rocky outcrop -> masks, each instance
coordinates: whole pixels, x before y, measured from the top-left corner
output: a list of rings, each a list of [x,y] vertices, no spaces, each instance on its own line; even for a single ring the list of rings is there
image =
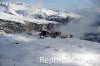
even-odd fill
[[[24,24],[18,22],[7,20],[0,19],[0,30],[3,30],[7,32],[7,33],[11,33],[18,32],[18,33],[27,32],[31,33],[32,32],[45,30],[49,31],[50,30],[55,30],[55,28],[59,25],[55,24],[38,24],[30,22],[27,22]]]

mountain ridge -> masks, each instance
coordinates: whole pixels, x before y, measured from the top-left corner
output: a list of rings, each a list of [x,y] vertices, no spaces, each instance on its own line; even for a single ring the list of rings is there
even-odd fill
[[[66,19],[69,15],[72,19],[73,18],[77,19],[81,17],[82,16],[72,13],[68,13],[62,12],[58,10],[59,11],[44,8],[37,8],[30,5],[31,6],[24,4],[26,3],[15,3],[11,2],[9,3],[0,3],[0,15],[1,13],[9,15],[11,18],[8,18],[11,19],[14,17],[15,17],[14,20],[15,18],[18,20],[23,19],[21,20],[29,18],[27,19],[29,20],[36,19],[40,20],[38,19],[42,19],[48,21],[52,21],[56,22],[54,20],[50,20],[46,19],[52,16],[55,16],[56,19],[58,15],[59,19],[60,18]],[[5,20],[7,17],[4,15],[3,14],[0,18],[1,20],[3,16]],[[16,18],[21,18],[19,19]],[[12,15],[13,17],[11,17]]]

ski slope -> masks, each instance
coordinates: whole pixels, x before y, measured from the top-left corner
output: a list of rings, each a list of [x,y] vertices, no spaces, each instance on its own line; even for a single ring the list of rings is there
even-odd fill
[[[38,36],[32,36],[21,34],[23,35],[19,34],[21,35],[15,34],[7,34],[3,35],[0,35],[0,66],[100,66],[100,43],[93,42],[82,40],[77,39],[73,38],[72,39],[70,38],[63,39],[59,38],[54,39],[49,37],[44,39],[39,39]],[[54,63],[48,64],[40,63],[40,57],[53,58],[59,58],[63,57],[64,59],[62,60],[66,61],[66,59],[68,59],[67,63]]]

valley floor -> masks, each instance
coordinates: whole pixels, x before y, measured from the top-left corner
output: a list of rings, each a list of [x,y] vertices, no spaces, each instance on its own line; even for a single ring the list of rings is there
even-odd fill
[[[11,34],[8,34],[4,35],[0,35],[0,66],[100,66],[100,43],[93,42],[82,40],[77,39],[73,38],[68,38],[64,39],[58,38],[52,38],[48,37],[43,39],[38,38],[38,36],[33,37],[35,36],[24,35],[22,34],[23,35]],[[51,58],[63,58],[64,61],[66,61],[66,63],[40,63],[40,57]]]

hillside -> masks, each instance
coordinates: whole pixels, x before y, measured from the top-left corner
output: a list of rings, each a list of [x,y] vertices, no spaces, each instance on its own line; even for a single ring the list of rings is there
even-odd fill
[[[99,43],[86,41],[72,38],[71,40],[70,38],[64,39],[59,38],[55,39],[48,38],[42,39],[38,39],[38,36],[33,38],[32,36],[24,35],[19,35],[15,34],[15,35],[10,34],[8,35],[0,36],[0,66],[60,66],[58,65],[65,66],[100,66],[100,54],[99,49],[100,51],[100,45]],[[53,63],[49,64],[47,63],[43,64],[45,63],[40,63],[40,57],[51,58],[59,58],[61,59],[63,57],[64,62],[67,62],[65,63]]]
[[[57,21],[55,20],[54,20],[50,17],[54,17],[56,20],[56,18],[60,18],[64,20],[65,19],[69,16],[72,18],[78,19],[79,17],[80,19],[80,16],[76,14],[72,13],[67,13],[60,11],[53,10],[44,8],[37,8],[31,5],[30,6],[23,3],[11,3],[13,2],[7,3],[2,3],[1,1],[0,6],[0,19],[4,19],[8,20],[17,21],[22,23],[26,23],[24,21],[34,22],[37,23],[35,22],[43,23],[41,22],[46,23],[50,23],[48,22],[52,23],[53,20],[53,23]],[[59,20],[58,21],[59,23]]]
[[[69,12],[62,10],[50,9],[42,7],[37,7],[33,5],[29,5],[24,3],[15,3],[11,2],[7,3],[0,2],[0,66],[100,66],[100,14],[99,16],[100,13],[88,11],[80,13]]]

